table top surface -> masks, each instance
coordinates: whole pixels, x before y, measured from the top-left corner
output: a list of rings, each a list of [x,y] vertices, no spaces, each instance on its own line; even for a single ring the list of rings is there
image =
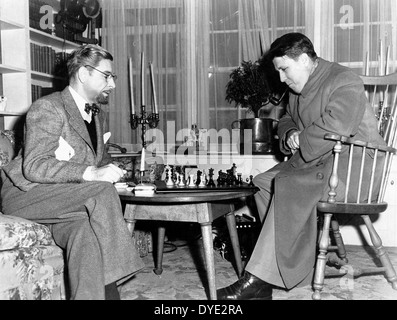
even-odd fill
[[[251,188],[244,188],[225,191],[216,191],[216,189],[207,191],[193,192],[192,191],[186,192],[158,193],[148,196],[136,196],[132,191],[128,191],[125,189],[119,189],[118,192],[121,200],[131,203],[139,204],[142,203],[159,203],[170,204],[215,202],[221,202],[234,200],[247,197],[252,195],[260,190],[256,186]]]

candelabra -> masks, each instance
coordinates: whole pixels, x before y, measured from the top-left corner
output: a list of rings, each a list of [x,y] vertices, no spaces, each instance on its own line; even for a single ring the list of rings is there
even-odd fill
[[[158,126],[159,120],[159,114],[157,113],[152,113],[148,115],[147,114],[145,105],[141,105],[141,115],[140,117],[135,114],[135,113],[130,116],[130,121],[131,129],[135,131],[138,127],[138,125],[142,125],[141,140],[142,138],[142,149],[146,149],[146,127],[148,124],[150,128],[155,128]]]

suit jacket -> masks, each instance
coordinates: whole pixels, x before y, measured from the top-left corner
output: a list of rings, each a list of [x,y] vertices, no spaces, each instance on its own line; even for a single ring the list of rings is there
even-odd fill
[[[289,152],[285,144],[285,139],[289,131],[293,129],[302,131],[299,136],[300,148],[287,162],[282,162],[274,168],[281,171],[275,176],[275,215],[276,253],[280,271],[287,288],[291,288],[308,276],[314,266],[315,260],[317,230],[316,215],[316,204],[321,199],[327,199],[328,185],[328,177],[332,169],[332,149],[335,142],[323,140],[325,133],[334,133],[354,137],[360,140],[385,145],[384,139],[378,133],[374,114],[365,96],[363,83],[360,78],[349,69],[334,63],[320,59],[318,67],[309,79],[300,95],[291,94],[285,115],[280,120],[278,130],[281,151]],[[344,167],[343,163],[347,161],[347,155],[345,148],[340,155],[340,170]],[[343,179],[339,185],[339,192],[344,186]],[[352,177],[358,177],[358,173],[353,172]],[[369,151],[367,157],[374,157]],[[341,177],[347,176],[341,171]],[[352,169],[359,170],[359,166]]]
[[[103,136],[106,131],[105,113],[101,112],[97,115],[95,121],[97,137],[97,154],[94,150],[85,123],[75,102],[68,88],[66,88],[61,92],[57,92],[37,100],[31,106],[26,117],[26,130],[30,132],[26,139],[25,147],[22,151],[23,155],[19,154],[4,170],[15,186],[24,191],[28,190],[41,183],[60,183],[83,182],[83,174],[88,166],[100,166],[111,162],[110,156],[107,152]]]

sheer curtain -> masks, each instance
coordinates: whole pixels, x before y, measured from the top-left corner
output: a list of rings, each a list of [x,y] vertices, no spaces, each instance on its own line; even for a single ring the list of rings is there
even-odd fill
[[[164,138],[158,135],[157,139],[166,139],[167,126],[171,120],[169,127],[176,126],[175,130],[167,130],[172,132],[187,125],[189,117],[194,117],[187,106],[197,102],[192,100],[190,90],[197,89],[195,84],[187,81],[187,73],[196,72],[196,66],[192,64],[191,49],[187,45],[189,37],[185,1],[181,0],[102,0],[103,16],[102,45],[113,54],[115,59],[114,67],[118,77],[116,89],[110,101],[109,125],[112,132],[112,141],[124,146],[129,150],[138,150],[141,143],[141,126],[136,130],[131,130],[129,121],[131,106],[131,94],[129,72],[129,58],[132,62],[132,94],[134,101],[136,114],[140,115],[140,108],[142,99],[141,66],[141,53],[143,53],[145,74],[144,89],[146,112],[151,113],[153,104],[148,63],[151,62],[153,66],[154,85],[160,120],[158,130],[164,133]],[[193,73],[192,79],[198,78]],[[196,13],[192,7],[191,12]]]
[[[244,60],[257,60],[276,38],[286,33],[294,31],[305,33],[313,42],[317,52],[323,58],[349,66],[357,72],[373,74],[397,71],[397,1],[391,0],[197,0],[102,0],[103,16],[103,45],[115,55],[115,71],[118,75],[116,92],[112,95],[109,115],[113,141],[127,147],[141,143],[139,130],[131,131],[129,123],[130,98],[128,74],[128,58],[132,57],[133,65],[134,98],[137,112],[140,105],[140,53],[144,51],[146,62],[153,62],[155,86],[160,115],[160,122],[155,140],[180,144],[194,123],[200,128],[230,131],[230,126],[233,121],[247,116],[244,110],[239,110],[225,101],[225,88],[230,72]],[[147,112],[151,107],[150,91],[146,91]],[[149,76],[147,72],[145,88],[150,89]],[[188,130],[177,135],[178,140],[174,141],[176,134],[182,129]]]

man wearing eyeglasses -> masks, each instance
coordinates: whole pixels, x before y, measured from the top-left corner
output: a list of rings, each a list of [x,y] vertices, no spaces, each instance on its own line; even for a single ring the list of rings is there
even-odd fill
[[[112,300],[120,298],[117,286],[144,266],[134,246],[129,232],[124,221],[119,196],[113,184],[123,176],[124,171],[111,163],[111,158],[107,152],[106,142],[111,134],[107,132],[105,114],[100,106],[108,103],[110,93],[115,87],[116,76],[112,72],[113,56],[101,47],[94,45],[85,45],[71,53],[67,62],[69,85],[62,91],[51,94],[35,101],[27,113],[25,131],[26,135],[24,150],[5,168],[2,174],[3,184],[1,194],[4,213],[47,224],[51,229],[55,242],[65,250],[70,293],[70,299],[98,300],[107,299]]]

